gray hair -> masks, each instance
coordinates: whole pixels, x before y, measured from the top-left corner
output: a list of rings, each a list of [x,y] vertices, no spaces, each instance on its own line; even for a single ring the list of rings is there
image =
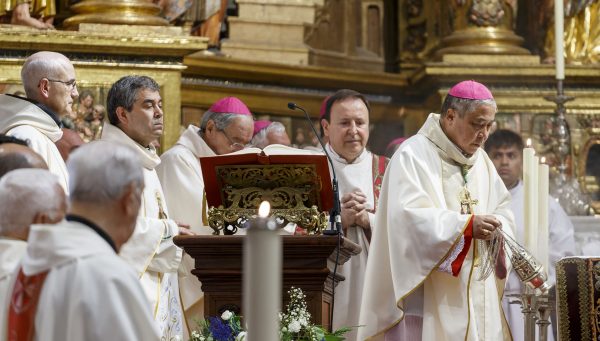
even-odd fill
[[[34,54],[27,58],[21,69],[21,78],[25,91],[27,97],[31,99],[37,99],[37,88],[39,83],[42,78],[48,78],[55,79],[61,76],[61,71],[70,65],[70,60],[62,54],[55,52],[43,51]]]
[[[130,75],[121,78],[113,84],[108,93],[107,100],[107,113],[110,123],[116,126],[119,122],[116,112],[118,107],[122,107],[129,111],[131,111],[136,100],[136,98],[140,90],[147,89],[158,92],[160,91],[160,87],[155,80],[147,76]]]
[[[269,144],[268,138],[268,134],[272,132],[279,133],[285,133],[286,131],[285,126],[281,122],[273,121],[270,125],[263,129],[258,132],[252,139],[250,143],[251,145],[261,149],[265,147]]]
[[[456,111],[461,118],[467,114],[472,112],[481,106],[489,106],[493,108],[495,113],[497,111],[497,107],[496,103],[494,99],[478,100],[474,100],[461,98],[453,96],[448,94],[445,99],[441,109],[441,117],[446,116],[448,109],[452,109]]]
[[[250,116],[246,115],[231,113],[217,113],[207,110],[203,115],[200,124],[200,132],[204,133],[206,127],[209,120],[213,121],[217,129],[221,131],[231,124],[234,119],[241,116],[246,116],[250,118]]]
[[[64,193],[59,183],[57,176],[44,169],[17,169],[7,173],[0,181],[0,230],[4,235],[8,232],[17,232],[21,229],[25,229],[30,226],[38,213],[46,213],[51,220],[56,220],[59,216],[63,214]],[[63,196],[62,200],[58,200],[60,196]]]
[[[119,198],[130,184],[134,183],[141,192],[144,182],[144,177],[141,162],[135,152],[129,147],[112,142],[104,141],[93,141],[78,148],[68,157],[67,166],[69,177],[70,201],[77,202],[103,204],[113,201]]]

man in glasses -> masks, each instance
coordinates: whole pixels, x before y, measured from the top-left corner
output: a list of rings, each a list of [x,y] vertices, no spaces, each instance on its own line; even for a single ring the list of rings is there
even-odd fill
[[[21,70],[21,77],[25,90],[27,98],[23,98],[10,95],[0,95],[0,132],[29,141],[29,146],[45,160],[51,172],[59,176],[59,182],[66,192],[68,188],[68,177],[65,164],[59,152],[54,143],[62,137],[60,118],[71,113],[73,101],[78,95],[74,68],[70,60],[62,54],[54,52],[43,51],[34,54],[27,58]]]
[[[141,208],[133,234],[120,250],[119,255],[135,269],[147,297],[151,304],[151,309],[163,339],[170,340],[183,337],[183,317],[180,303],[177,271],[181,262],[182,250],[173,244],[173,237],[180,233],[190,233],[187,229],[179,227],[169,214],[166,201],[155,168],[161,161],[153,144],[163,133],[163,121],[162,100],[159,86],[152,78],[145,76],[125,76],[114,83],[109,91],[107,99],[107,111],[109,122],[104,124],[101,140],[113,142],[128,146],[134,150],[143,167],[145,185],[141,199]]]
[[[161,156],[162,162],[157,168],[172,218],[181,223],[189,225],[193,232],[200,234],[211,234],[212,230],[203,224],[204,192],[204,183],[198,157],[221,155],[241,150],[252,138],[254,126],[251,112],[242,101],[234,97],[227,97],[216,102],[204,114],[198,127],[190,125],[174,146]],[[202,317],[203,309],[202,293],[200,287],[200,283],[188,272],[188,276],[181,281],[181,292],[187,319],[196,315]],[[189,270],[193,269],[193,262],[189,256],[184,256],[183,266],[190,266]]]

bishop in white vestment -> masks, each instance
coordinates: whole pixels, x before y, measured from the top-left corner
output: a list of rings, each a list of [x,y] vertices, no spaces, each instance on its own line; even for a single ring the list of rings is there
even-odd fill
[[[478,280],[477,276],[484,261],[481,257],[481,244],[499,228],[512,236],[513,220],[509,205],[510,196],[491,162],[481,147],[487,137],[497,109],[489,90],[479,83],[468,81],[460,83],[451,90],[442,108],[443,116],[431,114],[416,136],[410,138],[402,144],[391,160],[384,178],[375,221],[378,228],[374,231],[366,272],[360,318],[359,340],[395,340],[400,339],[433,340],[510,340],[511,336],[502,311],[501,300],[507,268],[506,259],[500,257],[493,267],[494,272],[484,280]]]
[[[189,225],[190,229],[197,234],[204,235],[212,234],[213,230],[205,223],[206,205],[204,189],[204,182],[200,165],[199,158],[230,153],[241,149],[251,140],[253,127],[251,113],[242,101],[234,97],[226,97],[216,102],[204,115],[201,121],[200,128],[193,125],[188,126],[175,145],[161,156],[162,162],[156,168],[163,189],[171,218],[182,224]],[[182,302],[188,324],[192,324],[194,319],[204,318],[203,309],[204,304],[201,284],[195,276],[190,273],[194,266],[193,258],[185,254],[182,263],[182,268],[185,273],[185,277],[180,277],[180,290]],[[191,328],[195,327],[194,323]]]

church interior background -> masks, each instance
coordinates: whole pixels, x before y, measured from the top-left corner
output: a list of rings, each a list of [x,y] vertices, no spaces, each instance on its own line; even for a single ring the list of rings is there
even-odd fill
[[[235,96],[243,100],[258,118],[284,122],[293,143],[300,146],[317,143],[301,113],[287,109],[287,102],[294,102],[308,110],[317,126],[320,107],[324,98],[342,87],[363,92],[371,102],[371,134],[369,146],[373,152],[383,154],[388,143],[395,138],[415,134],[430,112],[437,112],[449,87],[461,80],[474,79],[489,86],[498,104],[497,126],[514,130],[531,139],[536,150],[553,166],[557,165],[556,104],[544,98],[556,94],[554,60],[553,1],[481,0],[442,1],[437,0],[150,0],[56,0],[55,30],[40,30],[24,26],[0,24],[0,94],[22,91],[19,71],[25,58],[34,51],[47,50],[65,53],[75,64],[79,92],[90,90],[97,104],[105,104],[106,93],[113,82],[127,74],[143,74],[153,77],[161,85],[166,124],[165,133],[160,143],[163,151],[174,144],[182,130],[190,123],[197,124],[204,111],[220,97]],[[579,189],[572,213],[579,215],[600,212],[600,50],[600,0],[581,1],[567,0],[566,4],[564,41],[566,62],[565,93],[575,99],[565,104],[570,135],[567,172]],[[575,219],[577,244],[600,240],[600,229],[597,224]],[[215,20],[219,38],[203,37],[202,25]],[[206,11],[215,4],[218,12],[211,16]],[[591,204],[581,210],[582,202]]]

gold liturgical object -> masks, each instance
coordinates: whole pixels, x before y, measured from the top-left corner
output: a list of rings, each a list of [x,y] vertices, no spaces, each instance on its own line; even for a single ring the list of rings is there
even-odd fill
[[[158,5],[149,1],[139,0],[127,0],[123,1],[117,0],[84,0],[74,5],[70,8],[76,15],[66,19],[63,24],[67,28],[76,28],[82,23],[94,23],[120,25],[140,25],[163,26],[168,25],[168,21],[158,16],[160,9]]]

